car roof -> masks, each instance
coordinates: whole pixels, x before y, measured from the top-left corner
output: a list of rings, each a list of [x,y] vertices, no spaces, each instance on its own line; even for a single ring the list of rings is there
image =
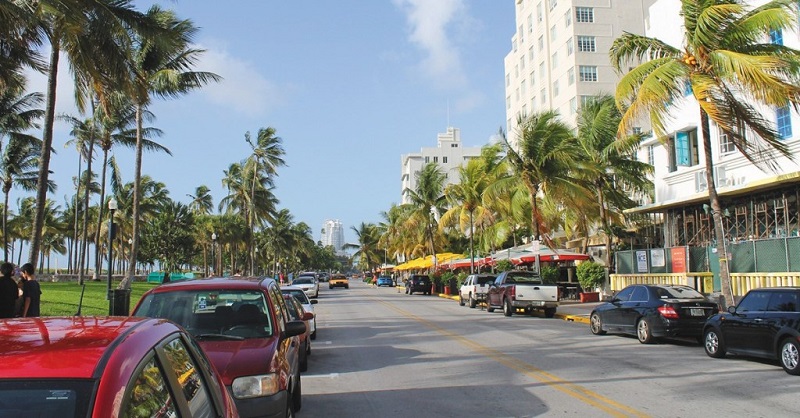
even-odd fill
[[[146,293],[157,293],[186,290],[199,290],[218,289],[223,288],[231,290],[242,290],[266,288],[272,283],[276,283],[274,279],[267,277],[235,277],[223,277],[201,278],[165,283],[157,286]]]
[[[125,367],[135,367],[136,363],[129,360],[142,358],[150,349],[167,336],[181,330],[168,320],[136,317],[42,317],[38,318],[22,318],[0,321],[0,374],[0,378],[100,378],[104,369],[119,370]]]

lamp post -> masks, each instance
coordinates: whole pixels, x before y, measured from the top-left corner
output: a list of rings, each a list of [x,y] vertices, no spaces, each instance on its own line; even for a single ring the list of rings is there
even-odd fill
[[[115,226],[113,220],[115,210],[118,208],[116,200],[112,197],[108,203],[109,214],[108,237],[108,265],[107,288],[107,298],[109,301],[109,315],[113,315],[113,300],[111,287],[112,277],[112,266],[113,250],[114,228]]]
[[[212,233],[211,237],[212,241],[212,272],[211,276],[216,276],[216,266],[215,245],[217,237],[216,233]]]

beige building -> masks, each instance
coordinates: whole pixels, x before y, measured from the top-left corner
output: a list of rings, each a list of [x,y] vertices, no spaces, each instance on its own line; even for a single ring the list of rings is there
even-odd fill
[[[613,94],[619,78],[610,64],[608,52],[613,41],[625,31],[644,34],[648,8],[655,0],[516,0],[516,31],[511,40],[511,50],[505,58],[505,78],[507,129],[509,139],[513,140],[518,116],[537,111],[553,109],[558,111],[566,121],[574,126],[577,110],[582,102],[601,93]]]

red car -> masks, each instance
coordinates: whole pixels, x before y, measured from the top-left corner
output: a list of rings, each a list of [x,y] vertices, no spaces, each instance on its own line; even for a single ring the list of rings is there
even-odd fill
[[[154,288],[145,293],[134,310],[133,315],[169,319],[185,328],[197,341],[222,376],[222,380],[235,402],[239,414],[244,417],[290,417],[301,408],[300,350],[300,336],[306,332],[306,323],[291,319],[277,282],[270,278],[229,277],[197,279],[167,283]]]
[[[50,317],[0,320],[0,393],[0,416],[29,417],[95,417],[100,418],[142,416],[157,417],[238,417],[233,401],[224,386],[219,375],[190,336],[178,326],[163,320],[126,317]]]
[[[289,294],[283,294],[290,317],[294,320],[301,320],[305,322],[307,327],[306,333],[301,336],[300,355],[300,368],[301,372],[307,371],[308,365],[308,357],[311,353],[311,336],[309,323],[314,317],[314,313],[308,312],[305,310],[303,306],[296,298]]]

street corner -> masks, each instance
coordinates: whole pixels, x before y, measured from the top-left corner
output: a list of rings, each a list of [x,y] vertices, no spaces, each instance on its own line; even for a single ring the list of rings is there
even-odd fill
[[[555,317],[565,320],[565,321],[581,323],[585,324],[589,324],[590,320],[588,315],[582,315],[564,314],[556,313]]]
[[[438,293],[438,295],[439,297],[449,299],[458,301],[459,300],[459,296],[457,295],[451,295],[442,293]]]

